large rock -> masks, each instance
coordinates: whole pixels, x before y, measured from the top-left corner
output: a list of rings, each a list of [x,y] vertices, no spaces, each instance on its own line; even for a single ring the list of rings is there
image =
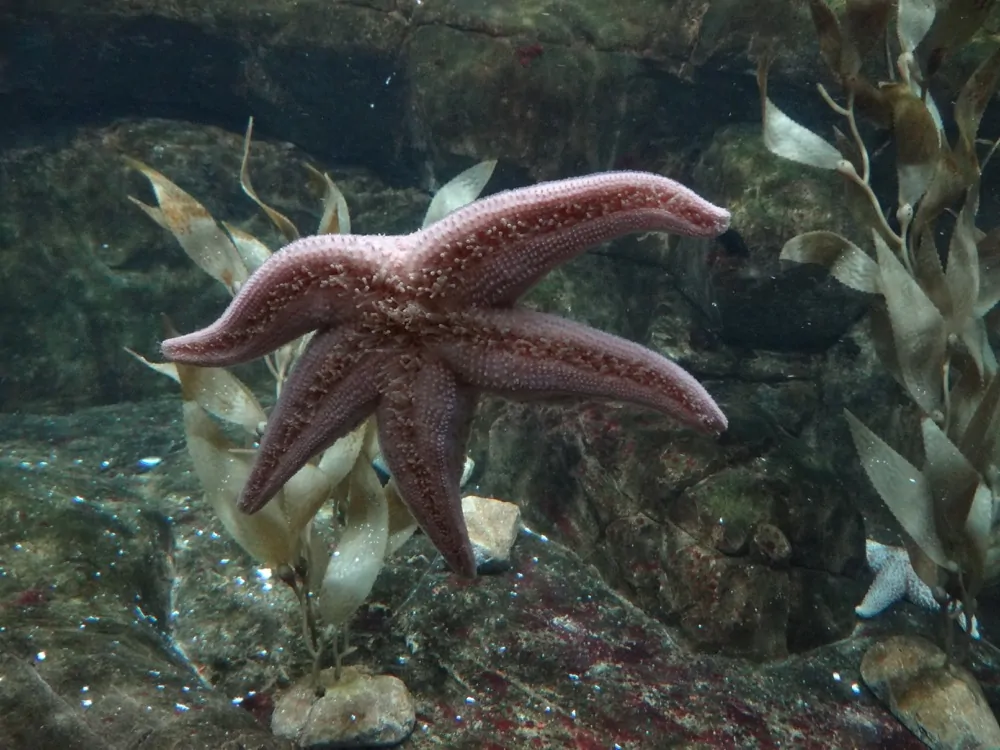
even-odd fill
[[[0,346],[5,354],[0,366],[0,410],[60,408],[132,399],[173,391],[171,382],[147,372],[125,350],[126,346],[156,360],[162,331],[161,314],[168,314],[180,330],[190,330],[214,318],[228,301],[228,294],[190,261],[170,235],[152,222],[127,199],[130,195],[153,203],[148,183],[123,161],[126,155],[148,163],[202,202],[213,215],[259,236],[275,249],[284,243],[238,186],[243,134],[208,126],[162,120],[120,121],[106,127],[78,129],[67,141],[59,139],[0,152],[0,241],[5,272],[0,275],[0,302],[6,323],[0,330]],[[310,191],[304,164],[312,159],[290,145],[257,138],[252,145],[251,171],[258,193],[307,231],[318,225],[321,198]],[[389,188],[361,169],[341,169],[333,172],[347,196],[356,232],[406,232],[418,225],[429,198],[418,190]],[[245,373],[251,380],[264,369],[257,367]]]
[[[890,709],[897,717],[933,750],[950,750],[957,747],[966,750],[991,750],[1000,746],[1000,726],[974,676],[947,656],[942,650],[922,638],[911,636],[894,636],[874,644],[866,653],[861,664],[861,674],[867,685]]]
[[[174,599],[176,530],[184,503],[156,503],[159,484],[136,463],[154,450],[163,455],[178,436],[173,416],[178,405],[172,404],[92,412],[76,418],[12,418],[0,426],[0,550],[0,717],[0,746],[7,748],[71,748],[85,750],[125,747],[176,748],[180,736],[194,748],[253,748],[257,750],[290,750],[249,713],[234,706],[228,693],[215,689],[185,653],[185,644],[175,640],[173,624],[185,602]],[[145,443],[128,439],[130,431],[145,428]]]
[[[784,243],[802,232],[823,229],[845,235],[864,247],[870,245],[870,237],[858,235],[850,213],[845,210],[845,190],[838,175],[781,159],[765,149],[760,124],[729,126],[718,131],[694,172],[701,190],[733,213],[732,223],[747,247],[747,258],[734,258],[706,252],[702,243],[684,238],[664,252],[665,263],[676,276],[715,334],[732,346],[783,351],[821,351],[836,341],[863,315],[871,301],[871,297],[845,287],[817,266],[783,263],[778,259]]]
[[[0,86],[0,104],[22,124],[58,116],[63,121],[110,114],[192,117],[239,126],[249,112],[258,115],[262,126],[323,156],[393,172],[429,169],[429,177],[449,171],[454,157],[498,157],[540,177],[606,168],[618,163],[662,160],[662,144],[690,145],[730,118],[750,119],[755,108],[752,78],[746,76],[748,48],[780,33],[786,44],[788,75],[815,74],[817,63],[807,9],[778,0],[746,6],[727,2],[637,0],[619,5],[593,0],[566,5],[548,0],[524,3],[410,2],[327,0],[246,3],[242,0],[209,0],[190,7],[165,0],[42,0],[0,10],[0,47],[6,51]],[[707,97],[691,81],[708,81],[719,93]]]
[[[65,417],[0,416],[0,689],[0,746],[13,748],[58,747],[91,750],[136,747],[291,749],[266,730],[279,694],[311,671],[311,657],[302,647],[295,598],[229,540],[198,491],[182,442],[178,400],[96,409]],[[896,747],[917,750],[921,745],[866,692],[856,692],[859,662],[871,639],[851,638],[769,664],[694,654],[667,627],[615,593],[582,559],[554,541],[524,533],[515,547],[511,571],[466,582],[444,571],[426,537],[417,535],[390,561],[353,623],[349,666],[402,679],[413,697],[418,725],[407,746],[464,748],[585,745],[639,748],[678,745],[793,745],[806,733],[819,749]],[[990,651],[977,643],[975,661],[992,666]],[[987,684],[990,666],[976,675]]]
[[[779,455],[755,459],[740,450],[721,451],[711,443],[661,419],[602,409],[498,405],[491,421],[482,487],[494,495],[519,498],[529,526],[571,545],[646,612],[678,627],[691,645],[703,650],[763,659],[779,657],[845,637],[854,627],[854,607],[864,594],[864,529],[860,514],[841,488],[811,479]]]

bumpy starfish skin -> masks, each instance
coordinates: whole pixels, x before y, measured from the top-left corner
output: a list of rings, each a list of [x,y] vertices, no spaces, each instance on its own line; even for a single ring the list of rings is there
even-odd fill
[[[632,342],[561,318],[512,307],[517,298],[549,271],[597,243],[636,231],[670,231],[691,236],[715,237],[728,227],[729,214],[667,178],[640,172],[618,172],[543,184],[490,196],[466,206],[426,229],[404,236],[329,235],[303,238],[283,248],[257,270],[218,321],[203,330],[164,341],[162,350],[169,360],[205,366],[226,366],[259,357],[308,332],[317,331],[283,389],[269,420],[239,506],[248,513],[262,508],[309,459],[375,412],[383,456],[415,518],[455,572],[474,576],[475,564],[461,509],[459,483],[470,422],[478,393],[486,390],[518,398],[566,394],[636,403],[665,412],[710,435],[726,430],[726,418],[702,386],[676,364]]]
[[[866,542],[866,555],[869,566],[876,575],[863,600],[855,609],[857,616],[868,619],[875,617],[904,599],[925,609],[937,610],[941,607],[932,590],[913,569],[909,555],[905,548],[886,545],[869,538]],[[969,632],[973,638],[979,639],[978,619],[974,615]],[[966,629],[966,617],[964,613],[958,613],[958,621],[962,628]]]

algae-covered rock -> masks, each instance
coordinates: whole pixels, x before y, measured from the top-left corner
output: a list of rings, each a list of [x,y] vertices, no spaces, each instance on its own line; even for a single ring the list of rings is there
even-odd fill
[[[0,410],[61,408],[133,399],[170,392],[170,382],[148,374],[125,350],[126,346],[157,360],[163,313],[181,330],[191,330],[214,318],[228,301],[224,290],[194,266],[169,234],[153,222],[128,200],[129,195],[150,202],[148,183],[123,160],[127,155],[151,165],[198,199],[216,217],[257,235],[275,249],[285,244],[241,189],[238,181],[244,133],[191,123],[146,119],[78,130],[67,140],[0,151],[0,242],[5,272],[0,277],[0,297],[5,323],[0,329],[0,345],[5,355],[0,367]],[[250,165],[258,192],[306,229],[318,225],[322,196],[312,193],[305,165],[313,160],[295,147],[260,137],[253,142]],[[429,198],[417,190],[391,189],[359,169],[334,171],[349,203],[357,232],[405,232],[417,225]],[[241,371],[251,382],[267,380],[262,366]]]
[[[312,658],[297,642],[301,625],[290,590],[255,573],[260,568],[231,540],[200,496],[186,452],[181,449],[178,399],[90,410],[60,417],[0,414],[0,709],[0,747],[90,750],[130,747],[290,750],[292,743],[270,734],[271,709],[282,691],[311,672]],[[867,639],[848,638],[768,664],[692,653],[676,630],[649,616],[608,586],[593,567],[558,542],[523,532],[509,571],[468,581],[445,572],[426,536],[416,534],[387,563],[368,601],[351,624],[351,666],[400,679],[411,694],[417,723],[407,745],[414,748],[552,747],[617,744],[626,750],[675,745],[793,745],[807,732],[818,750],[890,747],[919,750],[921,744],[866,692],[851,689]],[[995,679],[993,657],[984,644],[974,644],[982,684]]]
[[[0,428],[0,637],[0,746],[7,748],[67,747],[89,750],[138,746],[167,750],[183,736],[192,748],[231,747],[277,750],[289,748],[231,701],[232,695],[213,689],[185,654],[184,644],[175,640],[172,626],[184,604],[174,598],[175,511],[180,517],[185,503],[151,503],[161,483],[137,462],[156,450],[162,457],[178,435],[168,414],[177,406],[173,402],[165,409],[127,407],[70,418],[8,417]],[[149,425],[145,441],[125,440],[133,428]]]
[[[382,173],[454,173],[454,159],[501,158],[540,179],[607,168],[665,139],[679,145],[701,136],[733,115],[734,99],[752,100],[752,85],[744,74],[747,50],[781,34],[802,43],[786,45],[786,69],[795,75],[819,70],[808,9],[779,0],[754,3],[642,0],[612,5],[603,0],[473,3],[464,1],[395,3],[386,0],[210,1],[191,4],[157,0],[43,0],[0,9],[0,33],[6,60],[0,72],[0,108],[30,123],[49,118],[92,118],[94,112],[133,116],[149,113],[239,125],[252,112],[264,128],[328,158],[367,165]],[[725,91],[706,97],[692,83],[702,72]],[[751,93],[749,97],[732,97],[732,86]]]
[[[748,251],[745,258],[725,258],[703,252],[696,243],[682,239],[668,255],[667,261],[715,333],[728,344],[783,351],[816,351],[833,344],[868,308],[870,297],[843,286],[818,267],[784,264],[778,260],[784,243],[803,232],[821,229],[839,232],[865,246],[871,242],[867,236],[857,237],[858,231],[846,209],[842,179],[836,174],[779,159],[764,148],[760,125],[733,125],[718,130],[694,173],[698,187],[733,212],[732,227],[739,233]]]
[[[742,463],[740,448],[729,451],[662,418],[596,406],[566,407],[509,404],[486,409],[482,421],[490,420],[481,487],[495,496],[519,498],[527,525],[570,545],[644,611],[678,627],[694,648],[765,660],[845,637],[855,625],[854,607],[864,594],[864,530],[860,514],[842,488],[825,478],[813,477],[778,454]],[[801,411],[802,398],[794,387],[774,396],[776,413]],[[759,390],[746,386],[723,392],[723,405],[759,398]],[[734,430],[750,434],[748,416],[736,410]],[[758,427],[754,442],[767,440]]]

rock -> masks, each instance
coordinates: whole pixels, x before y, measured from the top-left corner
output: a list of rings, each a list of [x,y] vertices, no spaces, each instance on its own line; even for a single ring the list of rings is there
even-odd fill
[[[192,9],[157,0],[37,0],[13,11],[0,4],[0,28],[7,40],[0,72],[0,108],[32,123],[49,119],[90,118],[105,110],[134,116],[150,110],[174,117],[197,111],[210,121],[241,123],[248,113],[256,114],[261,127],[339,161],[363,162],[387,172],[426,170],[439,176],[452,172],[455,159],[501,158],[538,178],[664,159],[675,148],[690,148],[717,123],[757,114],[754,81],[745,75],[747,46],[781,34],[783,58],[774,75],[777,80],[792,72],[815,79],[820,65],[808,11],[783,0],[769,0],[746,7],[729,2],[643,0],[614,8],[602,0],[583,0],[569,13],[555,12],[550,2],[472,4],[455,0],[434,3],[350,2],[323,0],[246,3],[241,0],[205,0]],[[707,96],[691,83],[703,66],[710,68],[710,81],[726,93]]]
[[[389,675],[372,676],[347,667],[340,680],[335,679],[333,668],[320,673],[320,684],[326,689],[322,697],[317,697],[312,678],[301,680],[278,698],[272,720],[272,731],[279,737],[293,741],[304,750],[322,750],[338,748],[390,747],[405,741],[415,726],[415,703],[401,680]]]
[[[1000,747],[1000,727],[976,679],[964,668],[947,659],[943,651],[922,638],[911,636],[893,636],[875,644],[866,652],[861,664],[861,674],[866,684],[892,712],[896,717],[933,750],[985,750]]]
[[[200,494],[184,449],[177,398],[50,416],[0,415],[0,747],[99,750],[124,747],[289,750],[293,744],[270,733],[272,699],[312,669],[293,595],[229,540]],[[436,566],[437,553],[424,535],[416,535],[386,563],[369,600],[351,621],[351,663],[401,679],[413,697],[418,720],[407,746],[417,750],[436,748],[605,747],[795,747],[808,735],[816,750],[920,749],[922,745],[867,692],[853,688],[867,638],[846,637],[768,664],[691,652],[681,632],[648,615],[611,588],[594,567],[559,543],[536,534],[522,534],[509,572],[465,581]],[[972,644],[977,677],[994,701],[998,694],[996,657],[984,643]],[[827,541],[808,557],[801,538],[779,524],[794,548],[789,571],[803,561],[836,560]],[[816,608],[837,608],[837,591],[808,585]],[[831,539],[839,522],[817,514],[812,523]],[[148,455],[164,458],[156,467],[139,471],[135,462]]]
[[[477,571],[481,573],[496,572],[508,567],[510,560],[510,553],[521,527],[519,507],[513,503],[472,495],[462,497],[462,507],[477,563]]]
[[[780,262],[779,255],[785,242],[803,232],[818,229],[837,231],[866,247],[871,244],[868,236],[854,237],[851,216],[844,208],[842,186],[828,173],[778,158],[765,148],[759,124],[726,126],[717,131],[710,146],[704,153],[694,174],[699,189],[733,213],[732,226],[739,232],[749,250],[749,257],[737,259],[720,257],[718,252],[705,252],[704,242],[683,238],[666,253],[667,262],[706,319],[711,330],[728,344],[783,351],[814,351],[833,344],[867,310],[871,297],[843,286],[818,267]],[[808,99],[800,107],[811,108]]]
[[[0,278],[0,297],[7,300],[0,344],[6,358],[0,385],[0,409],[53,410],[174,393],[176,385],[147,371],[125,351],[125,346],[157,360],[163,313],[181,330],[190,330],[211,321],[229,300],[226,292],[188,259],[174,239],[127,200],[130,195],[152,203],[150,187],[122,158],[135,157],[167,176],[205,205],[213,215],[257,236],[275,249],[284,243],[258,209],[241,191],[238,178],[244,133],[206,125],[154,119],[116,122],[102,127],[80,127],[67,139],[0,150],[0,237],[6,271]],[[317,226],[322,200],[308,189],[304,164],[313,160],[291,144],[270,142],[258,129],[251,155],[250,170],[258,193],[305,230]],[[418,190],[389,188],[359,169],[339,169],[332,172],[350,202],[354,230],[360,232],[406,232],[418,225],[429,198]],[[265,369],[257,363],[238,371],[249,383],[271,384]]]
[[[855,624],[854,607],[866,591],[863,523],[850,498],[826,477],[810,476],[780,455],[743,462],[711,441],[656,416],[590,405],[575,407],[505,404],[483,414],[483,422],[490,418],[480,490],[499,497],[516,497],[529,527],[570,545],[645,612],[678,627],[691,645],[701,650],[762,659],[777,658],[849,635]],[[723,400],[734,405],[731,432],[747,436],[744,448],[763,438],[762,432],[743,411],[754,399],[771,398],[771,412],[791,421],[803,418],[798,404],[809,402],[801,384],[788,384],[782,389],[742,385],[741,397]]]
[[[588,253],[574,260],[571,264],[558,267],[543,277],[538,284],[531,288],[519,304],[538,311],[567,317],[590,326],[634,338],[638,333],[630,326],[629,311],[629,296],[633,288],[634,267],[621,261],[617,253],[635,245],[635,238],[627,237],[614,243],[614,254],[609,257]]]
[[[865,643],[848,638],[766,665],[690,652],[676,639],[676,631],[649,617],[602,582],[593,568],[556,542],[525,533],[511,574],[480,577],[470,584],[448,585],[439,577],[397,566],[392,573],[419,582],[417,589],[402,585],[407,604],[392,617],[392,632],[407,639],[408,650],[394,671],[412,689],[418,704],[418,726],[410,741],[416,747],[494,748],[551,747],[618,747],[629,750],[668,747],[799,747],[806,735],[813,750],[922,749],[922,744],[883,709],[867,691],[858,690],[857,666]],[[415,537],[418,549],[431,549],[423,537]],[[430,696],[419,687],[437,684]]]
[[[175,419],[178,401],[93,410],[74,417],[2,416],[0,424],[0,610],[0,747],[95,750],[140,746],[154,750],[176,749],[179,736],[192,748],[242,747],[255,750],[288,750],[289,744],[275,738],[247,712],[233,705],[231,693],[211,687],[174,637],[173,626],[187,602],[174,599],[176,528],[194,520],[183,495],[164,501],[164,469],[177,466],[170,458],[151,470],[140,470],[135,461],[144,455],[166,455],[181,437]],[[183,472],[178,472],[175,484],[183,484]]]

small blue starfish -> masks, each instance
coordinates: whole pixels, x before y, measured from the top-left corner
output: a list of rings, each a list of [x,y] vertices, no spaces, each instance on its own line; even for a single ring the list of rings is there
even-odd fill
[[[929,610],[937,610],[941,608],[929,586],[921,580],[912,567],[908,553],[904,548],[886,545],[870,539],[866,543],[866,554],[868,563],[875,574],[875,578],[863,600],[855,609],[857,616],[871,619],[903,599]],[[973,616],[970,634],[976,639],[980,638],[977,618]],[[959,613],[958,620],[963,629],[967,626],[965,614]]]

